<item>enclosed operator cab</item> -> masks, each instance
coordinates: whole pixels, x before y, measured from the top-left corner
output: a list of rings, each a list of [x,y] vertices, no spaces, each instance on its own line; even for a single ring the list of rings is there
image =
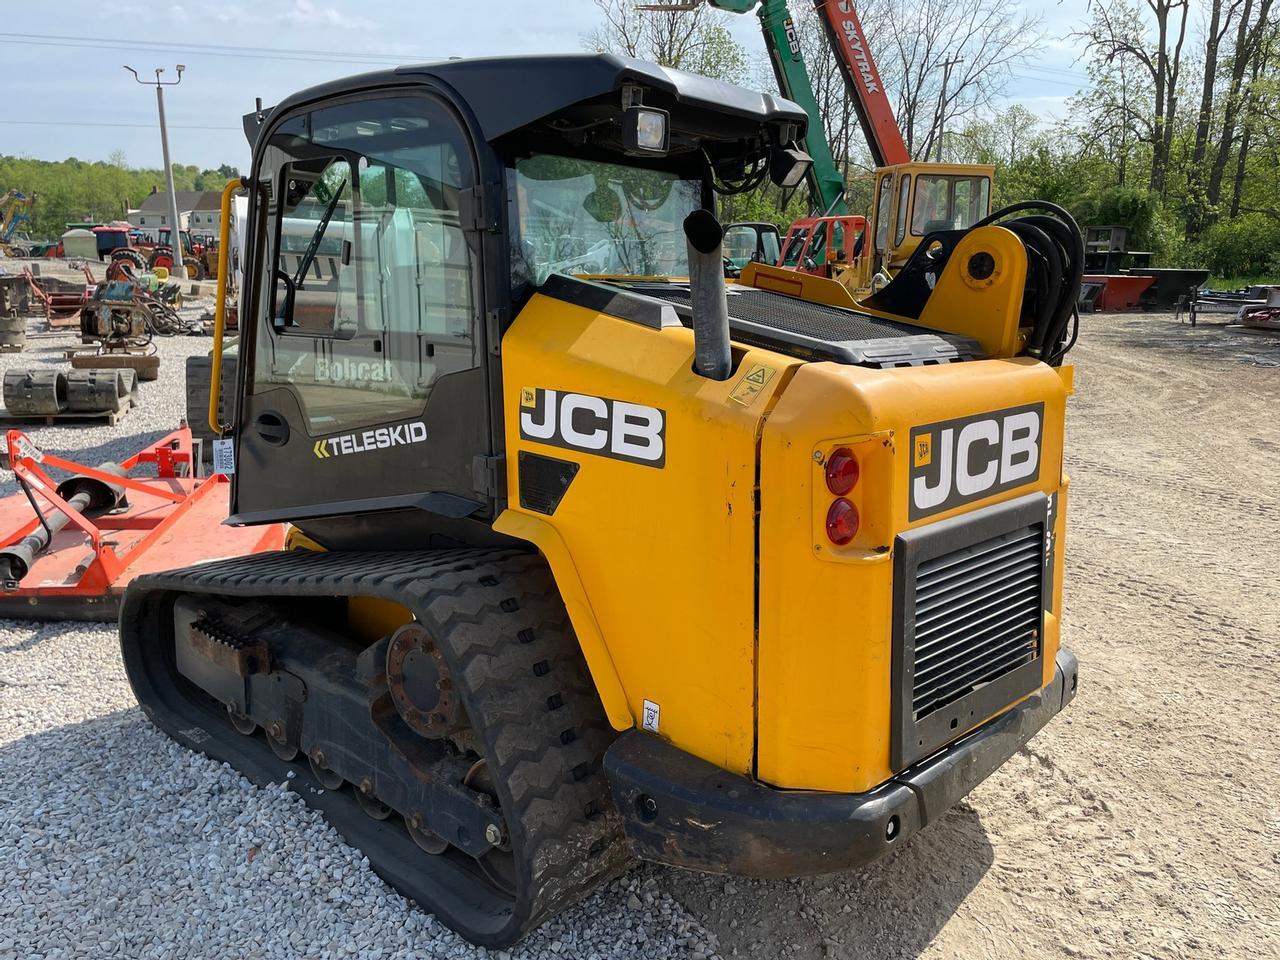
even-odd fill
[[[787,101],[646,63],[605,55],[449,61],[363,76],[310,89],[245,122],[253,145],[236,411],[231,524],[292,523],[295,550],[136,579],[121,617],[125,665],[149,716],[175,738],[266,782],[290,774],[381,874],[477,943],[505,945],[641,857],[716,872],[772,877],[844,869],[892,849],[963,796],[1071,700],[1076,662],[1060,644],[1064,522],[1063,423],[1069,384],[1066,284],[1028,280],[1028,249],[1070,241],[1069,227],[990,226],[949,233],[927,259],[913,257],[875,305],[859,305],[837,281],[749,261],[734,285],[690,275],[690,249],[715,258],[723,246],[685,234],[690,215],[766,179],[791,187],[804,175],[804,111]],[[704,375],[698,356],[727,328],[725,378]]]

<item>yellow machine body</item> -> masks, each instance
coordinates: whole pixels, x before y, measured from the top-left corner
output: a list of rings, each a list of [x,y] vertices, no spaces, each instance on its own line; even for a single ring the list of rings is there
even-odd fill
[[[714,765],[783,788],[854,792],[866,790],[890,778],[890,654],[895,536],[900,532],[1037,491],[1057,496],[1055,538],[1062,540],[1066,485],[1062,472],[1063,422],[1069,377],[1037,361],[1012,357],[1021,343],[1017,315],[1026,263],[1001,227],[975,231],[967,242],[996,256],[999,267],[988,284],[973,284],[958,275],[966,257],[952,257],[929,306],[985,345],[989,360],[888,370],[802,360],[735,344],[733,376],[719,383],[693,373],[694,335],[682,325],[657,329],[541,294],[533,296],[502,340],[509,504],[494,529],[536,545],[550,564],[609,718],[616,729],[644,728]],[[912,427],[1029,404],[1044,404],[1039,479],[921,520],[909,520],[907,499]],[[522,437],[521,422],[541,390],[656,406],[666,412],[665,465],[656,469]],[[823,460],[841,446],[856,451],[863,472],[852,495],[862,521],[854,542],[834,548],[823,531],[831,496],[823,482]],[[577,463],[573,484],[551,516],[523,506],[518,463],[526,452]],[[851,307],[849,291],[836,281],[752,264],[738,282],[820,303]],[[1052,680],[1058,641],[1058,618],[1047,612],[1043,642],[1045,682]],[[983,715],[955,736],[989,719]]]

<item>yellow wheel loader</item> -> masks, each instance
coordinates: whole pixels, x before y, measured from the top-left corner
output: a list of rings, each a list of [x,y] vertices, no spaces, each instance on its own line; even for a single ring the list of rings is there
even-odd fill
[[[446,61],[356,77],[309,89],[245,119],[254,161],[242,184],[250,206],[235,403],[219,408],[222,290],[210,403],[220,468],[233,474],[231,524],[291,523],[291,549],[136,578],[122,603],[122,653],[144,712],[171,737],[262,782],[290,780],[392,884],[477,944],[505,946],[625,869],[636,857],[717,873],[773,878],[850,868],[900,846],[993,771],[1074,697],[1077,661],[1059,644],[1066,489],[1062,457],[1072,313],[1083,255],[1076,225],[1057,209],[930,235],[887,288],[859,303],[838,282],[751,263],[727,286],[716,198],[771,181],[791,188],[806,174],[805,113],[791,102],[639,61],[584,55]]]

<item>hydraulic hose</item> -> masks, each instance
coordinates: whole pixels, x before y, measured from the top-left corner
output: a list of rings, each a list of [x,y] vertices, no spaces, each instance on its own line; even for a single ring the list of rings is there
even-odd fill
[[[1060,206],[1046,201],[1025,201],[1002,208],[974,224],[974,228],[1006,221],[1000,224],[1015,233],[1023,243],[1028,255],[1028,281],[1023,316],[1031,320],[1032,332],[1027,342],[1026,352],[1050,365],[1059,365],[1075,341],[1079,323],[1078,300],[1084,268],[1084,240],[1078,225],[1069,212]],[[1010,216],[1025,210],[1045,211],[1039,214],[1005,221]],[[1074,317],[1074,331],[1069,339],[1067,333]]]

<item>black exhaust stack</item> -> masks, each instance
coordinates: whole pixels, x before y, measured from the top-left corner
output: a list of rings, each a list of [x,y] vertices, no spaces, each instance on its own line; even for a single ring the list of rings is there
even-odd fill
[[[692,321],[695,344],[694,371],[704,377],[719,381],[727,380],[732,372],[732,362],[722,244],[723,228],[713,213],[702,208],[691,213],[683,222],[687,243]]]

